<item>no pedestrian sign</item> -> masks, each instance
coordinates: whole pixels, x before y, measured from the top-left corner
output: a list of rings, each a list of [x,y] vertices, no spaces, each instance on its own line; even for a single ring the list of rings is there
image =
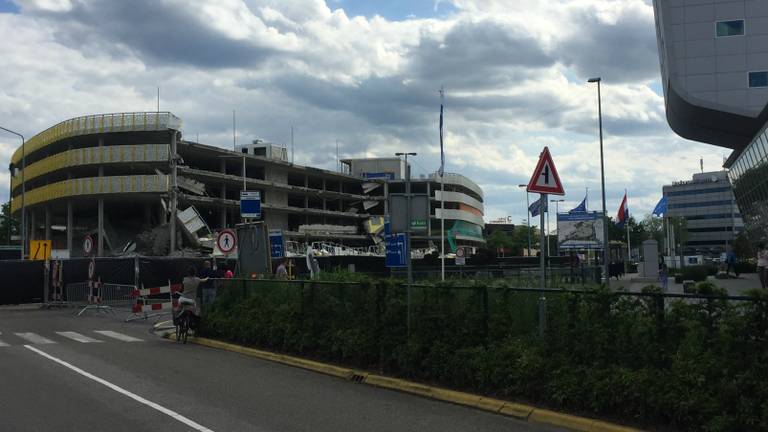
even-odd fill
[[[565,193],[552,157],[546,146],[541,154],[535,170],[527,186],[527,191],[533,193],[560,195],[564,195]]]
[[[227,254],[233,251],[237,243],[236,238],[234,231],[227,229],[223,229],[219,234],[217,238],[217,247],[222,253]]]

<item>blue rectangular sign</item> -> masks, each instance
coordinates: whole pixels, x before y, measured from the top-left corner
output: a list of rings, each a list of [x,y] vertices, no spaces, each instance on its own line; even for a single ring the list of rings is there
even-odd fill
[[[241,217],[246,218],[250,218],[261,219],[261,200],[259,191],[241,191],[240,198],[240,209]]]
[[[285,254],[284,249],[284,245],[283,234],[281,230],[269,230],[270,249],[271,257],[274,258],[282,258]]]
[[[397,233],[386,236],[386,254],[385,263],[387,267],[407,267],[407,257],[408,253],[407,242],[407,237],[406,233]]]

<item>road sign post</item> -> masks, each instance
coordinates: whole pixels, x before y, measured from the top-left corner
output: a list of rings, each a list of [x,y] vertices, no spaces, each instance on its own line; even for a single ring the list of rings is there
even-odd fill
[[[539,311],[539,335],[543,336],[546,330],[547,322],[547,310],[545,293],[546,285],[546,240],[544,227],[545,221],[545,211],[548,211],[548,194],[557,195],[564,195],[565,192],[556,169],[554,162],[547,146],[541,153],[536,167],[527,187],[527,191],[541,194],[539,202],[541,206],[540,215],[540,286]]]
[[[85,256],[90,256],[93,250],[94,243],[93,239],[90,235],[86,235],[84,238],[83,243],[83,251]]]

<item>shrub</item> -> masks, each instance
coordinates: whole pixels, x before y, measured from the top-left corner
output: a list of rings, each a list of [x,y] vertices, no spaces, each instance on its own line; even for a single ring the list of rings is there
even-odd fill
[[[361,278],[356,284],[330,282],[292,283],[273,281],[234,282],[221,288],[215,304],[206,313],[200,330],[205,335],[373,370],[450,387],[563,409],[591,416],[605,416],[648,426],[665,425],[681,431],[768,431],[768,343],[768,293],[762,289],[747,293],[754,301],[728,302],[724,290],[707,281],[696,284],[694,292],[712,297],[700,299],[672,300],[665,298],[657,286],[644,286],[641,297],[600,288],[580,293],[547,293],[548,327],[543,338],[537,335],[538,293],[463,281],[411,288],[411,336],[406,327],[406,290],[397,280]]]
[[[682,275],[684,280],[692,280],[696,282],[700,282],[706,280],[709,273],[708,266],[687,266],[682,269]]]

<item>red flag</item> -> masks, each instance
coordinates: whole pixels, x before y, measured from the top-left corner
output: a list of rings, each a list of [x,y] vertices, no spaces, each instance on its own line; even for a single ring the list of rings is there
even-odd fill
[[[618,211],[617,218],[617,225],[622,226],[627,221],[629,216],[629,212],[627,204],[627,196],[626,191]]]

